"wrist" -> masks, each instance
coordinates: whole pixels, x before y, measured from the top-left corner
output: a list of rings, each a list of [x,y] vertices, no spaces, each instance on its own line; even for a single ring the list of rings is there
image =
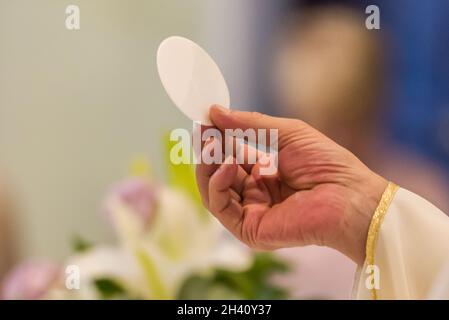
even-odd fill
[[[349,211],[347,215],[346,224],[344,233],[345,235],[344,240],[345,254],[353,260],[359,265],[363,265],[366,255],[366,244],[371,221],[382,198],[384,192],[389,182],[382,177],[370,171],[365,178],[361,179],[359,185],[355,191],[354,189],[354,194],[350,202]]]

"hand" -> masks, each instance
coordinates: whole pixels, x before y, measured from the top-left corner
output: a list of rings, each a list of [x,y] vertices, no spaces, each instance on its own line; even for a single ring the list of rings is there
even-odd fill
[[[387,185],[387,181],[370,170],[350,152],[300,120],[271,117],[263,114],[228,110],[214,105],[210,111],[211,122],[222,132],[226,129],[278,129],[279,138],[278,171],[273,177],[260,175],[261,160],[252,165],[246,164],[238,165],[234,159],[220,165],[211,165],[201,164],[197,166],[197,181],[204,204],[226,228],[242,241],[251,247],[258,249],[273,249],[314,244],[327,246],[337,249],[361,265],[365,258],[365,246],[369,225],[373,214]]]

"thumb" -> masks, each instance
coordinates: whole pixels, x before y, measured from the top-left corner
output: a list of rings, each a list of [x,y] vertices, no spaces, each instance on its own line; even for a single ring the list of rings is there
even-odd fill
[[[209,115],[211,120],[216,127],[223,131],[226,129],[241,129],[245,130],[250,128],[255,129],[277,129],[281,132],[284,131],[288,131],[298,126],[300,122],[299,120],[284,118],[279,118],[270,116],[256,112],[247,112],[227,109],[218,105],[214,105],[210,108]]]

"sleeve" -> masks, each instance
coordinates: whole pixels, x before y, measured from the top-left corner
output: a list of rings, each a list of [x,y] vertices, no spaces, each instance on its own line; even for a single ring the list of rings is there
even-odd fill
[[[417,195],[409,191],[398,187],[393,183],[389,183],[373,216],[368,234],[366,246],[366,259],[364,265],[357,272],[353,295],[357,299],[422,299],[431,298],[432,287],[449,261],[449,217],[429,202]]]

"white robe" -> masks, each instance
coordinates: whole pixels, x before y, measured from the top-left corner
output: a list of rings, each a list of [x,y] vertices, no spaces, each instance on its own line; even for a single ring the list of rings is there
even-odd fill
[[[357,271],[354,289],[354,298],[361,299],[449,299],[449,217],[429,202],[415,194],[390,183],[385,192],[373,218],[368,235],[367,244],[366,260],[364,266]]]

